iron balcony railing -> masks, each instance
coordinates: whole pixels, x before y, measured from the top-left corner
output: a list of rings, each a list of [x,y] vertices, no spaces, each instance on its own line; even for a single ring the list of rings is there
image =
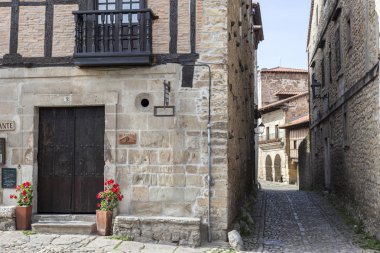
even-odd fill
[[[103,10],[81,11],[74,11],[75,21],[75,43],[74,62],[80,65],[103,65],[108,63],[117,65],[124,64],[150,64],[152,52],[152,21],[155,17],[150,9],[139,9],[137,10],[131,10],[107,11]]]

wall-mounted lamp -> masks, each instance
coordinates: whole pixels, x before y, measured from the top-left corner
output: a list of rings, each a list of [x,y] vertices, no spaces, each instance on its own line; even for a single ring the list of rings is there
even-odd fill
[[[328,98],[328,96],[326,93],[324,96],[320,96],[320,94],[321,90],[320,90],[322,86],[321,83],[318,82],[315,77],[315,73],[313,73],[312,76],[312,84],[311,84],[313,100],[318,99],[323,99]],[[319,89],[319,94],[317,94],[317,89]]]
[[[265,129],[265,125],[261,122],[259,126],[255,128],[254,133],[255,134],[259,134],[259,135],[263,134]]]
[[[260,135],[264,133],[265,127],[265,125],[261,122],[259,126],[258,127],[256,122],[254,126],[254,129],[255,127],[254,134],[260,134]],[[260,110],[259,112],[258,105],[256,104],[254,104],[254,119],[257,120],[262,117]]]

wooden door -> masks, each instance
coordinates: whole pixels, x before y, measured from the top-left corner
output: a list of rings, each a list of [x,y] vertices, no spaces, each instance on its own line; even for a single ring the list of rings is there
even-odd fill
[[[104,151],[104,107],[85,107],[81,108],[40,108],[38,167],[39,165],[38,181],[38,211],[41,213],[94,213],[96,209],[96,193],[103,189]]]

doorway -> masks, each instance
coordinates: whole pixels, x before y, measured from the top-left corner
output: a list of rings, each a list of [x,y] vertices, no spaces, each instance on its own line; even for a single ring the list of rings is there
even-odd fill
[[[325,188],[328,190],[332,189],[331,188],[331,174],[330,159],[329,142],[328,138],[325,138],[324,145],[324,161],[325,179]]]
[[[38,213],[95,213],[97,201],[95,196],[98,192],[103,190],[104,172],[104,144],[105,116],[104,107],[79,107],[75,108],[40,108],[39,115],[38,169]]]

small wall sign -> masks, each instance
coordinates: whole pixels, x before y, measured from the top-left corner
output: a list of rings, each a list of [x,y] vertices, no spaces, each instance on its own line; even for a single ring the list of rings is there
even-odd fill
[[[175,116],[175,106],[155,106],[154,109],[154,116],[159,117],[171,117]]]
[[[0,131],[14,131],[16,127],[15,127],[16,125],[14,121],[0,121]]]
[[[2,188],[16,188],[17,184],[17,173],[16,168],[2,168],[1,178],[1,182]]]
[[[119,144],[124,145],[133,145],[137,143],[137,138],[136,133],[121,133],[123,134],[119,134]]]

